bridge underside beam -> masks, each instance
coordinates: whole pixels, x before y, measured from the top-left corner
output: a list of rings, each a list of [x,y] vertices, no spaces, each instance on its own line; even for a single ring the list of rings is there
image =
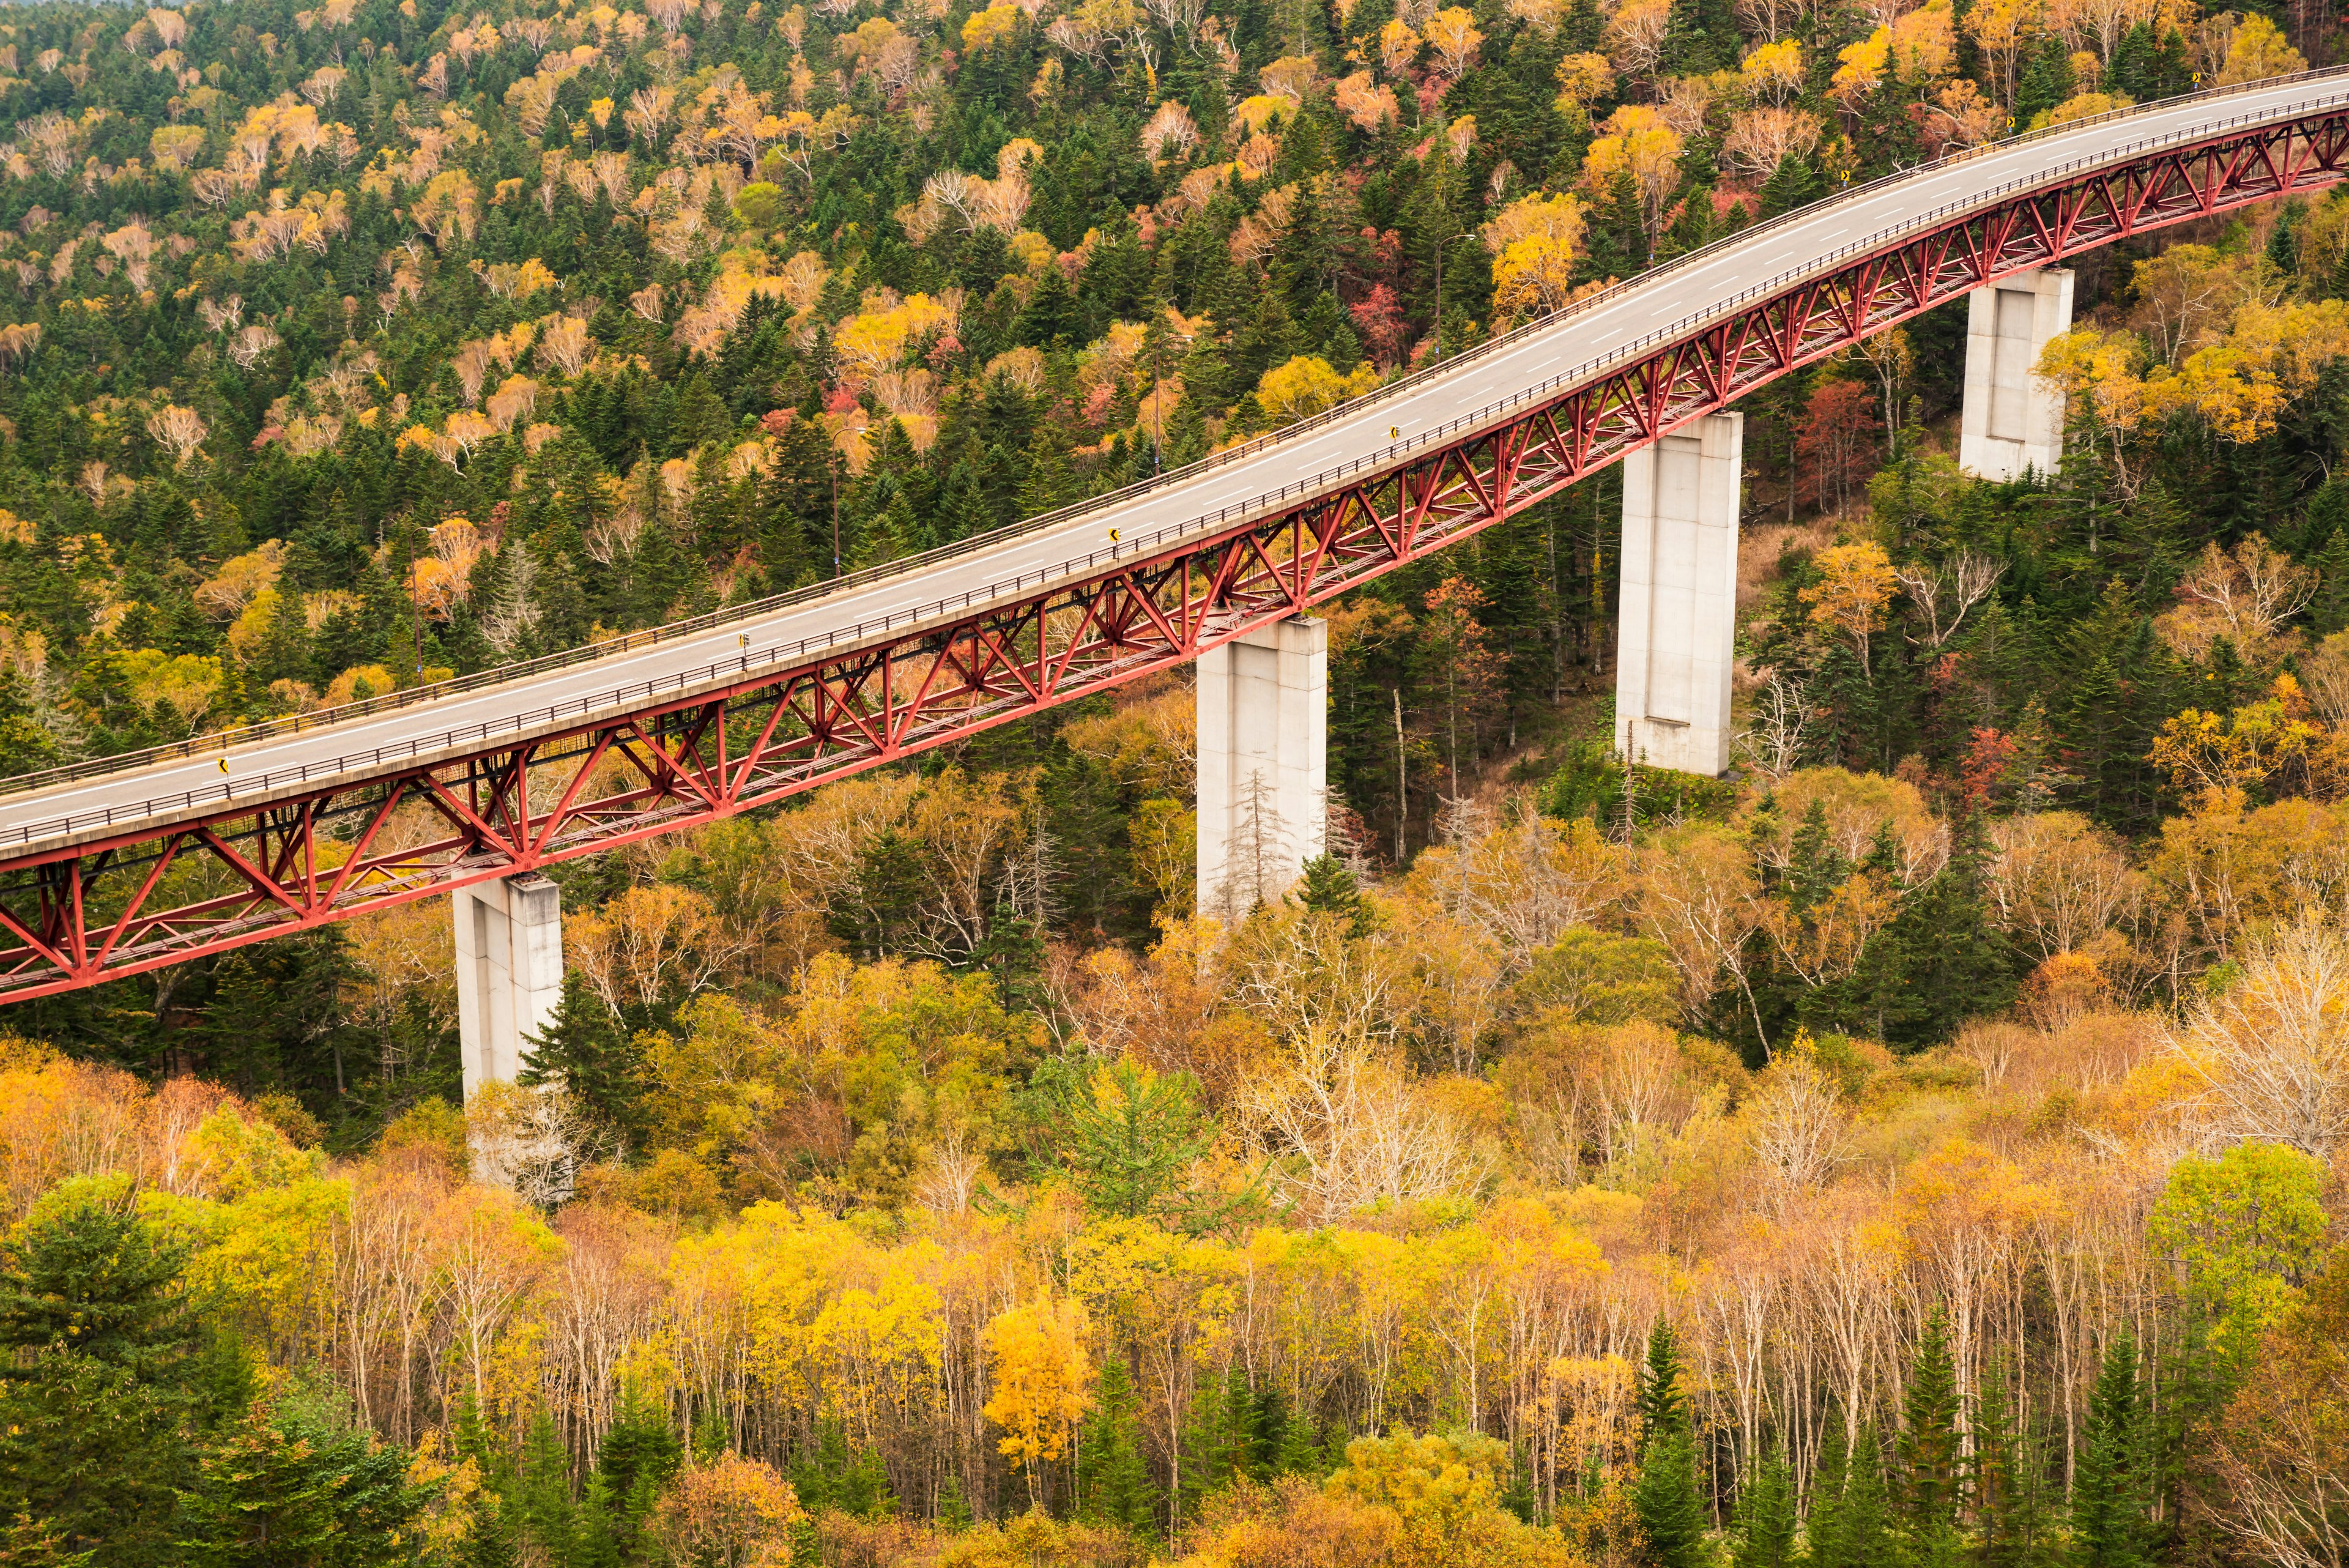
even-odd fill
[[[620,715],[466,755],[158,826],[133,826],[67,846],[0,856],[0,1002],[59,992],[540,867],[696,822],[722,818],[1182,661],[1472,535],[1779,376],[1997,279],[2144,232],[2338,179],[2349,156],[2349,119],[2329,110],[2305,122],[2230,132],[2117,169],[2065,174],[1740,308],[1698,333],[1628,350],[1615,369],[1573,389],[1529,390],[1454,442],[1399,456],[1392,466],[1303,493],[1206,537],[1103,547],[1013,604],[952,616],[790,666],[743,662],[739,679],[673,698],[648,693]]]

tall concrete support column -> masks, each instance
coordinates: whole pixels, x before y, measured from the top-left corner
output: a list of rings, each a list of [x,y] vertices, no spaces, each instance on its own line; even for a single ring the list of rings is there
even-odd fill
[[[533,872],[457,888],[451,893],[464,1087],[469,1099],[484,1082],[513,1082],[521,1069],[525,1036],[539,1033],[554,1017],[563,992],[563,964],[559,890],[557,884]]]
[[[1303,862],[1326,851],[1328,623],[1311,618],[1291,618],[1215,648],[1197,659],[1197,909],[1228,921],[1244,918],[1257,902],[1276,899],[1300,876]]]
[[[2048,340],[2070,328],[2075,275],[2069,269],[2044,269],[2002,279],[1971,294],[1960,455],[1961,468],[1993,482],[2013,480],[2028,470],[2052,475],[2061,461],[2065,408],[2064,394],[2033,374]]]
[[[1742,467],[1743,414],[1728,413],[1704,417],[1623,460],[1623,522],[1616,739],[1618,750],[1645,764],[1715,776],[1728,768]]]

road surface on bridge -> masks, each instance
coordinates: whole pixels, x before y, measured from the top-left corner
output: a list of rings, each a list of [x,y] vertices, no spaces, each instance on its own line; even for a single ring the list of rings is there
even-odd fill
[[[0,796],[0,846],[75,843],[137,825],[222,809],[223,784],[238,803],[412,766],[443,737],[468,744],[568,727],[652,683],[717,686],[752,664],[844,645],[861,628],[953,599],[955,611],[1035,596],[1040,583],[1099,569],[1110,552],[1136,554],[1188,535],[1225,529],[1252,504],[1303,481],[1392,452],[1400,462],[1438,431],[1490,408],[1493,422],[1513,416],[1492,406],[1560,377],[1598,376],[1624,353],[1651,350],[1659,335],[1693,335],[1717,309],[1839,265],[2046,179],[2076,177],[2085,164],[2127,162],[2164,143],[2184,144],[2349,101],[2349,78],[2325,72],[2151,106],[1994,147],[1875,182],[1728,241],[1394,389],[1371,396],[1239,457],[1056,523],[981,537],[943,559],[677,639],[285,734]]]

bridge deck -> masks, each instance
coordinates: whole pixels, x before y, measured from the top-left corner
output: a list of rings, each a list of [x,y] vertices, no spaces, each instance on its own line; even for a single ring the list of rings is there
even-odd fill
[[[2147,107],[1883,180],[1722,244],[1403,386],[1372,396],[1239,459],[1050,526],[976,541],[968,551],[696,635],[508,682],[208,753],[0,796],[0,843],[61,844],[181,814],[184,792],[201,792],[203,809],[219,810],[219,785],[249,783],[255,801],[281,793],[272,785],[289,770],[312,770],[299,788],[392,770],[392,757],[371,764],[371,753],[398,746],[399,766],[413,767],[417,740],[488,725],[502,739],[571,723],[627,688],[694,677],[810,639],[818,647],[846,630],[950,599],[978,605],[1033,597],[1039,585],[1110,548],[1112,529],[1123,542],[1216,531],[1270,493],[1396,449],[1401,462],[1414,438],[1557,377],[1599,376],[1611,359],[1658,337],[1692,335],[1715,307],[1850,260],[2039,179],[2102,161],[2125,161],[2156,141],[2184,141],[2349,100],[2349,81],[2328,73]],[[561,706],[542,727],[526,717]]]

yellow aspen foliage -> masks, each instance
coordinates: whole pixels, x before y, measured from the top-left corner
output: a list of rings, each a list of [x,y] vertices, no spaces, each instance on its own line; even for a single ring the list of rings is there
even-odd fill
[[[1487,248],[1494,254],[1495,309],[1497,315],[1542,315],[1559,308],[1572,296],[1574,265],[1579,254],[1587,224],[1580,199],[1571,194],[1550,196],[1537,192],[1506,206],[1481,230]]]
[[[2324,369],[2349,354],[2349,302],[2329,299],[2273,305],[2255,301],[2240,307],[2226,336],[2189,356],[2175,376],[2156,378],[2147,386],[2148,410],[2159,416],[2182,410],[2196,415],[2216,433],[2240,445],[2259,440],[2273,431],[2282,410],[2313,392]]]
[[[218,658],[188,654],[172,656],[152,649],[127,651],[115,655],[118,674],[137,702],[150,709],[166,702],[191,735],[199,730],[226,689],[227,676]]]
[[[2033,373],[2064,391],[2068,414],[2092,430],[2098,442],[2108,444],[2117,481],[2126,493],[2136,489],[2128,464],[2128,441],[2136,435],[2147,413],[2147,389],[2142,369],[2147,357],[2144,343],[2133,333],[2083,325],[2050,339]]]
[[[1900,17],[1892,26],[1889,53],[1890,68],[1895,78],[1905,87],[1917,88],[1934,83],[1951,75],[1956,67],[1956,43],[1951,0],[1928,0],[1925,5]]]
[[[1866,673],[1869,665],[1868,639],[1885,625],[1885,612],[1899,584],[1889,557],[1880,545],[1866,542],[1833,546],[1820,552],[1815,561],[1819,579],[1798,595],[1813,625],[1849,639]]]
[[[1807,78],[1807,69],[1799,41],[1790,38],[1767,43],[1749,53],[1742,62],[1738,84],[1751,99],[1781,107],[1790,99],[1800,96]]]
[[[1554,107],[1578,129],[1588,127],[1592,107],[1613,95],[1618,85],[1614,67],[1605,55],[1587,52],[1568,55],[1560,59],[1554,74],[1561,90]]]
[[[1423,45],[1421,36],[1399,17],[1387,22],[1379,33],[1378,43],[1380,63],[1386,75],[1398,78],[1414,62]]]
[[[2273,22],[2255,13],[2245,16],[2230,41],[2225,60],[2217,77],[2215,85],[2227,86],[2298,74],[2309,68],[2305,57],[2288,42]]]
[[[2150,759],[2181,789],[2193,789],[2206,804],[2233,799],[2303,760],[2322,737],[2321,728],[2306,719],[2306,701],[2292,674],[2278,674],[2268,696],[2223,714],[2189,708],[2168,719],[2156,739]]]
[[[870,375],[898,367],[908,343],[931,332],[952,331],[958,311],[954,306],[916,292],[901,301],[868,308],[842,324],[835,336],[835,348],[842,358]]]
[[[2030,129],[2036,130],[2088,119],[2128,107],[2136,101],[2128,94],[2090,91],[2079,94],[2033,118]]]
[[[1584,186],[1601,199],[1618,174],[1629,176],[1640,203],[1645,227],[1651,246],[1660,235],[1666,205],[1680,183],[1680,163],[1686,146],[1682,137],[1664,123],[1657,110],[1647,106],[1625,106],[1611,115],[1587,151],[1583,172]]]
[[[1438,68],[1444,77],[1455,81],[1464,78],[1473,63],[1485,35],[1474,26],[1473,14],[1465,8],[1453,7],[1435,13],[1426,23],[1423,35],[1428,47],[1436,54]]]
[[[1011,36],[1017,28],[1020,15],[1019,6],[1010,4],[997,4],[970,15],[963,24],[962,37],[965,50],[976,54],[985,52]]]
[[[1843,48],[1837,55],[1838,64],[1828,90],[1847,112],[1857,112],[1861,101],[1885,81],[1889,65],[1890,29],[1879,27],[1866,38]]]
[[[1029,1475],[1032,1490],[1039,1464],[1061,1459],[1072,1427],[1092,1406],[1093,1366],[1086,1343],[1092,1325],[1082,1303],[1071,1297],[1029,1303],[1002,1313],[991,1322],[985,1334],[992,1367],[992,1393],[982,1412],[1003,1431],[999,1449]]]
[[[646,1532],[663,1547],[667,1561],[721,1568],[787,1568],[793,1557],[793,1529],[807,1516],[792,1486],[771,1466],[729,1450],[713,1463],[688,1465],[646,1520]]]
[[[1374,389],[1380,380],[1376,369],[1366,363],[1349,375],[1340,375],[1325,360],[1316,356],[1298,356],[1263,374],[1256,392],[1258,402],[1278,422],[1286,423],[1307,418]]]

